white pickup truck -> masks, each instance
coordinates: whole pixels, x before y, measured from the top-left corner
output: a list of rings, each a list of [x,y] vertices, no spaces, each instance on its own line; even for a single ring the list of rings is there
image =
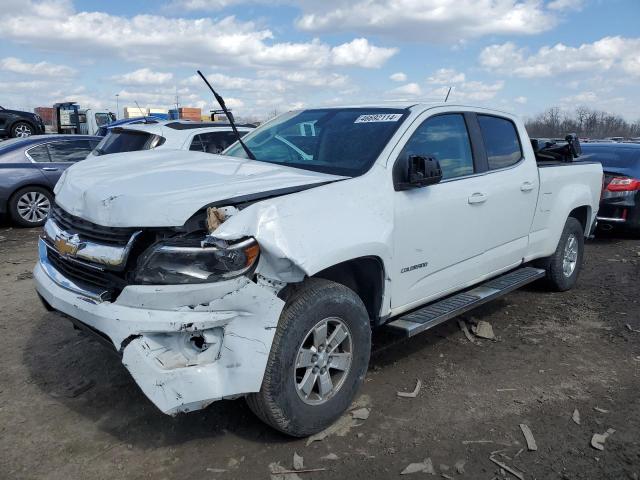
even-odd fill
[[[598,163],[538,161],[522,121],[503,112],[446,103],[311,109],[286,113],[245,135],[246,150],[237,142],[220,155],[181,151],[152,151],[117,154],[83,161],[68,169],[55,188],[56,202],[39,243],[39,259],[34,272],[36,287],[47,308],[64,314],[78,326],[98,335],[121,355],[123,363],[148,398],[167,415],[201,409],[217,400],[245,396],[251,409],[264,421],[288,435],[305,436],[326,428],[348,408],[368,369],[372,328],[385,325],[409,337],[543,276],[552,289],[564,291],[575,285],[583,257],[584,239],[594,226],[602,184],[602,169]]]

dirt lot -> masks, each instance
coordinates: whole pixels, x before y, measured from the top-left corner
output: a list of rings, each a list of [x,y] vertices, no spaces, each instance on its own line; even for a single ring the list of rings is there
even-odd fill
[[[358,403],[372,408],[368,420],[352,422],[348,416],[339,431],[320,441],[292,440],[274,432],[255,419],[242,400],[220,402],[203,411],[173,418],[161,414],[141,393],[115,355],[39,305],[29,273],[35,260],[37,231],[5,228],[0,228],[0,365],[0,478],[86,479],[91,478],[199,478],[203,479],[268,478],[273,461],[291,469],[294,451],[304,457],[305,467],[327,469],[298,475],[306,480],[396,478],[408,464],[431,458],[436,477],[417,472],[413,477],[469,479],[514,478],[490,461],[489,456],[523,473],[525,479],[639,479],[640,468],[640,240],[627,237],[609,237],[588,243],[585,268],[576,290],[562,294],[551,294],[536,286],[516,292],[473,313],[473,319],[491,322],[498,341],[478,340],[469,343],[454,321],[407,341],[396,341],[383,332],[375,334],[375,352]],[[591,436],[614,428],[602,452],[590,446]],[[528,451],[519,424],[529,425],[535,437],[538,451]],[[417,398],[398,398],[396,391],[412,390],[418,378],[424,383]],[[571,420],[575,408],[580,412],[580,425]],[[322,459],[332,452],[337,460]]]

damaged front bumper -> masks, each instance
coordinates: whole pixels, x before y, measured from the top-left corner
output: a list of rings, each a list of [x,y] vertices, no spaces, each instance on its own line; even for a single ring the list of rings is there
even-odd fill
[[[45,248],[42,244],[40,259],[34,270],[34,278],[37,291],[47,304],[104,337],[122,354],[122,361],[136,382],[153,403],[164,413],[173,414],[200,409],[219,399],[235,397],[259,391],[278,320],[284,305],[272,289],[257,284],[245,277],[209,284],[187,285],[131,285],[126,287],[114,302],[105,301],[85,286],[80,286],[64,277],[48,263]]]

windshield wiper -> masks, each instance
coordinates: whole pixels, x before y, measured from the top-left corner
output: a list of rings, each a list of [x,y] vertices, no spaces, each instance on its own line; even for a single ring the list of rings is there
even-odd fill
[[[217,94],[200,70],[197,70],[197,72],[211,91],[222,109],[227,117],[227,118],[238,141],[243,148],[249,159],[256,160],[256,158],[249,148],[246,145],[243,141],[237,129],[232,115],[228,111],[223,98]]]

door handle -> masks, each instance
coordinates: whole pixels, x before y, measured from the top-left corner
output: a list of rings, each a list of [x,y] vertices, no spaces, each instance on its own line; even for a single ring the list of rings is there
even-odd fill
[[[534,185],[532,182],[526,181],[522,183],[520,188],[522,192],[528,192],[534,189]]]
[[[55,167],[43,167],[42,170],[45,171],[56,171],[59,169]]]
[[[468,203],[471,204],[479,204],[484,203],[487,199],[488,198],[486,194],[479,192],[477,192],[472,194],[472,195],[468,197]]]

